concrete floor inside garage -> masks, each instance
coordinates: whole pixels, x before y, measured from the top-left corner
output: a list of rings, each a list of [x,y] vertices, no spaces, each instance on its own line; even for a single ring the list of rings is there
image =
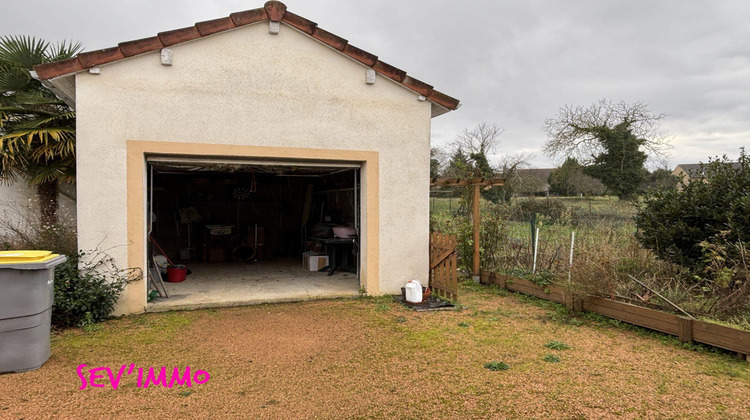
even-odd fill
[[[192,271],[183,282],[176,283],[164,282],[170,298],[157,297],[148,304],[147,311],[152,312],[172,310],[235,306],[279,302],[287,302],[326,298],[354,297],[358,295],[360,287],[357,275],[349,272],[336,272],[330,277],[327,272],[312,272],[302,267],[301,261],[288,258],[272,261],[265,261],[250,263],[241,262],[223,263],[189,263],[185,265]]]

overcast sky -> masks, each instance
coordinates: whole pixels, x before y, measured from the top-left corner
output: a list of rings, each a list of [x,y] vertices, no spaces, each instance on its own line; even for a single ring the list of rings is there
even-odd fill
[[[464,129],[485,121],[505,129],[498,154],[528,152],[536,154],[531,164],[536,167],[552,166],[555,161],[541,152],[547,138],[541,126],[564,105],[589,105],[602,98],[619,101],[648,103],[652,111],[669,115],[660,126],[663,133],[675,136],[668,165],[706,161],[709,156],[726,154],[736,158],[739,148],[750,142],[750,0],[698,1],[694,0],[668,1],[642,0],[530,1],[383,0],[369,1],[333,0],[286,0],[289,10],[344,38],[462,102],[461,109],[432,119],[432,145],[445,147]],[[244,10],[261,7],[264,2],[248,0],[29,0],[3,3],[0,19],[0,35],[30,35],[53,41],[68,39],[81,41],[87,50],[99,49]]]

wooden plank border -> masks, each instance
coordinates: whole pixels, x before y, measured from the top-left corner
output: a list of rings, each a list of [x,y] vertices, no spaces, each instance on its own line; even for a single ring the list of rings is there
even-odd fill
[[[494,273],[483,270],[480,273],[480,283],[485,284],[495,284],[504,289],[534,296],[547,300],[565,304],[571,300],[568,293],[565,289],[552,285],[541,287],[529,280],[513,276]]]
[[[584,299],[583,309],[587,311],[598,313],[607,317],[678,336],[680,335],[680,322],[678,316],[626,303],[619,302],[608,299],[590,296]]]
[[[750,332],[684,317],[609,299],[592,296],[576,296],[562,288],[555,286],[540,287],[529,280],[482,270],[480,274],[480,283],[485,284],[495,284],[501,288],[564,304],[574,311],[584,311],[594,312],[604,316],[676,336],[683,342],[697,342],[732,351],[737,352],[739,358],[750,362]]]

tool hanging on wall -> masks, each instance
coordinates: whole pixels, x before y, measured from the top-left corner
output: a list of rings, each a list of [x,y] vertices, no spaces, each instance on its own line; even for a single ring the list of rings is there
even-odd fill
[[[250,189],[243,187],[238,187],[234,189],[233,193],[233,197],[238,200],[245,200],[249,198],[251,192]]]
[[[232,195],[237,201],[236,215],[237,221],[236,225],[238,230],[241,228],[241,222],[240,217],[241,211],[240,209],[241,205],[241,201],[249,199],[251,194],[257,192],[257,184],[255,176],[255,169],[252,172],[250,184],[249,188],[247,187],[238,187],[233,190]]]
[[[252,170],[251,177],[250,187],[249,192],[253,193],[257,192],[257,185],[256,178],[256,174],[255,170]]]

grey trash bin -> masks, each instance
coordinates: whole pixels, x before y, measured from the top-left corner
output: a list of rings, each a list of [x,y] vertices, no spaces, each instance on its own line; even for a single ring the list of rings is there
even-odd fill
[[[54,267],[66,260],[65,256],[45,251],[2,251],[0,255],[0,373],[29,371],[40,368],[50,355],[50,333],[51,313],[54,291]]]

